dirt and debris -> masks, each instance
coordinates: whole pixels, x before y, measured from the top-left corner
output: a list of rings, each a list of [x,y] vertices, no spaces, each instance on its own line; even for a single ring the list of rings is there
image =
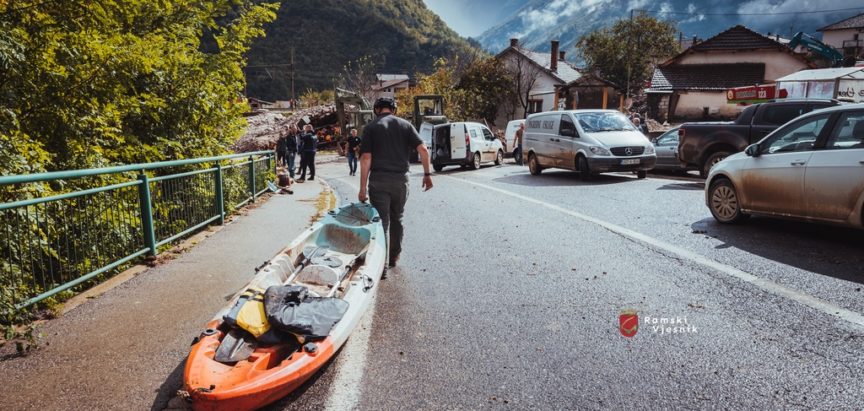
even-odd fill
[[[271,149],[275,148],[280,133],[287,133],[290,125],[295,124],[301,127],[306,124],[312,124],[316,131],[332,131],[336,125],[337,121],[336,109],[335,105],[323,105],[300,110],[292,113],[283,114],[266,110],[260,110],[250,113],[246,116],[248,126],[246,132],[231,148],[238,153]],[[329,142],[319,139],[319,147],[326,147]]]

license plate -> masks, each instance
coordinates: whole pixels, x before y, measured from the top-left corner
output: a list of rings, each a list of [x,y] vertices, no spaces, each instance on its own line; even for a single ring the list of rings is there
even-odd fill
[[[640,159],[625,159],[621,161],[621,165],[629,165],[640,164]]]

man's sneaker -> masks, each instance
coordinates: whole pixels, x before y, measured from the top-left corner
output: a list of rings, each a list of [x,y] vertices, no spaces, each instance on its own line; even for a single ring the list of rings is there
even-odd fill
[[[304,183],[305,181],[305,179],[303,178],[299,178],[301,179],[297,179],[296,182],[297,183]]]
[[[314,177],[311,177],[307,180],[311,181],[314,181]]]

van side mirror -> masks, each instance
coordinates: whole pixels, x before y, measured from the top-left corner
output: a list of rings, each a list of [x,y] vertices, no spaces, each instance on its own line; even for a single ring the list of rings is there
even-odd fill
[[[760,154],[760,149],[759,144],[752,144],[745,149],[745,154],[752,157],[759,157],[761,153]]]

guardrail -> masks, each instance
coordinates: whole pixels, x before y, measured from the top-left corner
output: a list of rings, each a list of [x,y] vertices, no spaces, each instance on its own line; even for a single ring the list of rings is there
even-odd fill
[[[139,257],[157,255],[158,248],[212,224],[223,224],[227,213],[251,202],[268,189],[267,181],[272,179],[275,163],[271,150],[251,153],[103,168],[0,177],[0,190],[29,184],[42,183],[57,191],[59,187],[71,186],[70,180],[75,180],[76,189],[61,194],[0,203],[0,309],[18,309],[26,307],[110,272]]]

